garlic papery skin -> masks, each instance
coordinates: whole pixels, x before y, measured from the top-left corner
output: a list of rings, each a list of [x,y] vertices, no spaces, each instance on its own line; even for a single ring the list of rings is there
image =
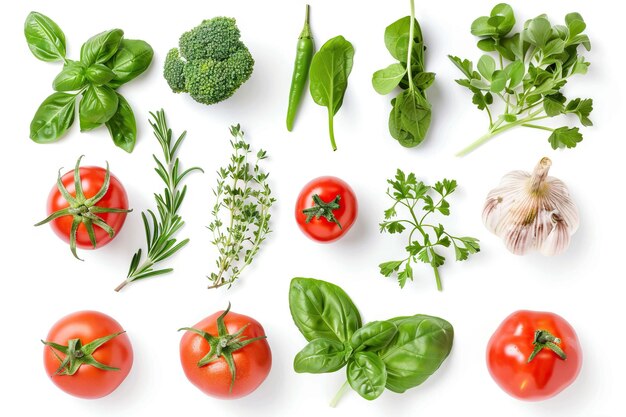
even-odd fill
[[[579,227],[579,216],[577,208],[571,199],[567,186],[561,180],[547,175],[552,163],[549,158],[544,157],[539,162],[532,173],[521,171],[512,171],[503,177],[498,187],[489,192],[483,210],[483,221],[488,230],[502,238],[507,248],[514,254],[523,255],[535,249],[544,255],[550,256],[559,254],[566,250],[569,245],[571,237]]]

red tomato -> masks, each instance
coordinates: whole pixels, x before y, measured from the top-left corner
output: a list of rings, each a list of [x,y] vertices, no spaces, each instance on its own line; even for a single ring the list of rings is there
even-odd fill
[[[80,311],[64,317],[51,328],[46,339],[44,350],[44,364],[46,372],[54,384],[67,393],[77,397],[89,399],[99,398],[107,395],[114,391],[128,375],[133,363],[133,352],[129,337],[124,333],[120,334],[103,343],[89,355],[88,344],[102,338],[124,332],[119,323],[109,316],[95,311]],[[72,369],[69,364],[60,369],[62,362],[68,358],[69,352],[81,352],[72,355],[78,369]],[[92,359],[105,367],[119,368],[116,370],[109,370],[101,369],[95,365],[81,362]],[[65,350],[70,345],[74,350]],[[60,346],[51,346],[55,344]]]
[[[298,197],[295,208],[296,221],[303,233],[312,239],[321,242],[330,242],[338,239],[348,232],[357,218],[358,206],[356,197],[351,187],[341,179],[330,176],[325,176],[314,179],[304,186]]]
[[[505,392],[518,399],[536,401],[547,399],[554,396],[574,382],[578,375],[582,364],[582,352],[576,333],[570,324],[560,316],[552,313],[521,310],[512,314],[503,321],[490,339],[487,349],[487,363],[490,374],[496,382]],[[529,360],[536,349],[536,356]]]
[[[271,351],[262,326],[257,321],[250,317],[232,312],[227,309],[210,315],[198,323],[192,328],[185,328],[186,332],[183,336],[180,343],[180,359],[185,374],[189,381],[206,394],[217,398],[232,399],[239,398],[249,394],[258,388],[270,372],[272,361]],[[233,382],[231,371],[226,359],[228,355],[232,357],[233,369],[236,376]],[[210,345],[211,335],[217,343],[222,343],[223,347],[219,349]],[[222,319],[224,326],[224,331],[220,333],[218,323]],[[233,344],[240,343],[246,346],[238,348]],[[214,357],[218,350],[221,350],[220,356]],[[203,360],[211,362],[203,364]],[[235,337],[243,329],[242,333]]]

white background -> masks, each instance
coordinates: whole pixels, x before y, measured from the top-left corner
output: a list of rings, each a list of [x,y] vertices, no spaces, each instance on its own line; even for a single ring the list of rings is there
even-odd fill
[[[446,57],[447,53],[477,60],[480,55],[469,29],[472,19],[489,13],[494,1],[417,1],[416,12],[427,42],[427,69],[437,73],[437,82],[428,92],[433,105],[433,122],[426,142],[416,149],[403,149],[388,134],[389,97],[378,96],[371,87],[371,73],[393,62],[383,44],[384,27],[410,12],[408,1],[363,2],[311,0],[312,28],[318,46],[339,33],[354,43],[356,54],[345,101],[335,120],[338,152],[330,152],[325,110],[306,96],[293,134],[286,131],[284,121],[293,60],[304,11],[304,1],[140,2],[110,0],[104,3],[43,1],[2,2],[0,6],[2,105],[2,287],[0,291],[2,379],[1,415],[37,415],[140,416],[190,413],[247,416],[305,415],[456,415],[479,412],[485,416],[624,416],[624,333],[623,216],[624,145],[623,54],[620,13],[601,2],[558,2],[512,1],[519,22],[544,12],[560,23],[568,11],[579,11],[587,22],[592,45],[590,74],[577,78],[564,89],[567,96],[594,97],[593,127],[584,129],[585,140],[574,150],[552,151],[545,131],[514,129],[463,159],[452,155],[486,130],[486,116],[472,105],[469,93],[452,81],[460,75]],[[290,319],[287,297],[289,282],[293,276],[317,277],[342,285],[360,309],[365,321],[419,313],[442,316],[454,324],[456,336],[452,355],[429,381],[402,395],[387,392],[371,403],[349,391],[334,411],[326,405],[344,380],[344,374],[298,375],[291,370],[293,357],[306,343]],[[32,9],[52,17],[66,33],[69,57],[77,59],[81,43],[96,32],[119,26],[128,38],[146,39],[156,51],[152,67],[145,75],[120,89],[135,110],[140,135],[134,152],[129,155],[114,147],[105,128],[81,135],[77,120],[68,135],[54,145],[38,145],[28,139],[30,119],[41,101],[52,92],[51,82],[61,65],[40,62],[30,54],[22,34],[23,20]],[[270,237],[252,266],[232,289],[207,290],[207,278],[216,258],[207,229],[216,169],[230,158],[228,126],[240,122],[254,148],[268,150],[271,185],[277,198]],[[516,309],[550,310],[561,314],[576,328],[584,351],[584,364],[578,380],[558,397],[541,403],[524,403],[508,397],[490,380],[484,358],[486,342],[501,320]],[[399,167],[430,183],[445,177],[459,180],[459,189],[451,199],[452,216],[444,222],[450,231],[481,238],[482,252],[464,263],[449,262],[441,270],[445,292],[437,293],[431,270],[423,264],[416,269],[416,280],[401,291],[394,280],[379,276],[377,263],[401,256],[405,239],[378,233],[378,223],[390,202],[384,195],[386,180]],[[511,169],[531,169],[543,155],[553,159],[552,174],[566,181],[581,212],[581,225],[567,254],[554,258],[511,256],[500,241],[483,227],[480,215],[485,195]],[[268,379],[254,394],[235,402],[208,398],[186,381],[178,360],[179,327],[191,325],[230,302],[234,311],[252,315],[264,325],[275,361]],[[135,362],[129,378],[112,395],[96,401],[78,400],[57,390],[43,372],[41,339],[59,317],[80,309],[97,309],[115,317],[126,328],[134,346]],[[96,252],[81,251],[84,262],[73,260],[68,247],[47,228],[32,225],[45,216],[45,200],[61,166],[69,170],[82,153],[85,165],[108,163],[127,189],[133,211],[115,242]],[[131,256],[145,241],[139,212],[153,206],[152,192],[162,189],[150,156],[160,151],[148,125],[148,112],[164,107],[174,132],[189,131],[179,156],[185,166],[200,165],[207,173],[188,177],[188,195],[181,212],[187,224],[178,237],[191,237],[191,243],[168,263],[176,272],[132,285],[119,294],[112,291],[125,277]],[[229,100],[209,107],[195,103],[189,96],[172,94],[161,75],[164,54],[177,43],[179,35],[209,17],[234,16],[256,61],[253,77]],[[293,204],[302,184],[323,174],[337,175],[352,185],[360,202],[359,220],[344,239],[328,246],[314,243],[301,234],[293,220]]]

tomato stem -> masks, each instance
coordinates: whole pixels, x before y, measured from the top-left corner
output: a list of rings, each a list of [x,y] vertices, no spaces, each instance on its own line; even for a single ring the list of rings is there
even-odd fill
[[[330,403],[330,407],[336,407],[338,403],[341,398],[345,393],[349,387],[349,381],[348,383],[347,379],[337,392],[333,398]]]
[[[547,330],[540,329],[535,331],[533,342],[534,349],[527,361],[528,364],[535,358],[538,353],[547,348],[556,354],[560,359],[565,360],[567,359],[567,355],[565,353],[559,345],[561,343],[561,339],[555,336]]]

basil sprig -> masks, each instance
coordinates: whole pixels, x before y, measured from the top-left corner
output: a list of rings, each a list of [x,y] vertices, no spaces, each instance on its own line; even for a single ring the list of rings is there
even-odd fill
[[[398,393],[402,393],[421,384],[436,371],[448,356],[452,348],[454,331],[450,323],[440,318],[424,315],[417,315],[372,322],[362,325],[360,313],[350,298],[340,287],[324,281],[308,278],[294,278],[291,282],[289,297],[290,310],[295,324],[309,343],[294,358],[294,370],[299,373],[328,373],[337,371],[345,366],[347,380],[330,404],[334,406],[348,386],[368,401],[379,397],[385,389]]]
[[[37,110],[30,126],[30,138],[37,143],[46,143],[55,142],[63,136],[74,122],[77,99],[81,97],[78,104],[80,131],[87,131],[106,125],[116,146],[130,153],[133,149],[136,141],[136,123],[132,109],[124,97],[115,90],[144,72],[149,66],[153,57],[153,50],[149,44],[141,40],[129,40],[123,38],[124,32],[120,29],[114,29],[102,32],[88,39],[81,47],[79,62],[67,59],[65,35],[57,24],[49,18],[37,12],[31,12],[26,19],[24,31],[29,48],[35,57],[45,62],[63,62],[63,68],[53,81],[53,87],[56,92],[47,97]]]

